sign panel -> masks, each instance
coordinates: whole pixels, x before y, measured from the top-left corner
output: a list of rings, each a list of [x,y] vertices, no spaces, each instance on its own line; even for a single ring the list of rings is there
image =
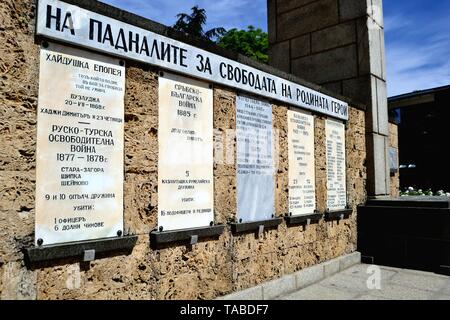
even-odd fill
[[[272,115],[272,107],[269,103],[244,96],[237,96],[236,101],[236,130],[237,152],[237,218],[243,222],[255,221],[271,219],[274,212],[274,173]]]
[[[308,214],[313,214],[316,207],[315,202],[315,173],[314,140],[314,116],[303,112],[287,110],[288,122],[288,152],[289,168],[288,172],[289,180],[289,212],[292,216]]]
[[[36,34],[40,35],[114,55],[142,62],[147,63],[209,81],[218,83],[288,103],[345,120],[348,120],[348,104],[342,101],[295,83],[260,70],[152,32],[81,8],[61,1],[49,0],[38,0],[37,29]]]
[[[214,220],[213,169],[213,91],[208,84],[176,75],[167,74],[159,77],[159,127],[158,132],[159,154],[158,177],[158,228],[167,231],[188,228],[209,226]]]
[[[49,43],[48,49],[41,49],[40,58],[39,93],[37,116],[36,223],[35,227],[36,243],[49,244],[116,236],[123,231],[123,156],[125,67],[119,65],[119,60],[76,49]]]
[[[326,121],[326,150],[327,172],[327,208],[331,211],[345,209],[347,203],[346,200],[346,171],[345,148],[345,127],[343,123],[328,119]]]

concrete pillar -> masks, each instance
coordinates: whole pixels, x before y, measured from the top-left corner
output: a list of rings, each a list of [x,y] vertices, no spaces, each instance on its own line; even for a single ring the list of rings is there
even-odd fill
[[[368,179],[367,188],[369,196],[389,195],[390,185],[388,158],[389,132],[387,103],[382,0],[268,0],[269,63],[284,71],[292,73],[304,79],[321,85],[332,91],[349,97],[366,105],[366,131]]]

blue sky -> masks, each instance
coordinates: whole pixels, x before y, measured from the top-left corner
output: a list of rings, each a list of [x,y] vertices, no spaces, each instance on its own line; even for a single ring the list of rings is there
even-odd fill
[[[388,96],[450,84],[450,0],[383,0],[385,29],[388,91]],[[221,26],[227,29],[236,28],[245,28],[249,25],[253,25],[267,31],[267,20],[266,15],[267,9],[266,0],[215,0],[211,1],[201,0],[103,0],[104,2],[167,25],[172,25],[176,20],[176,14],[182,12],[189,13],[192,6],[197,5],[206,10],[208,18],[206,29]]]

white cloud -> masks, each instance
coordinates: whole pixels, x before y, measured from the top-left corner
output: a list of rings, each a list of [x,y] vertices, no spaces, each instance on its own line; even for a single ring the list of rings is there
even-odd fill
[[[389,16],[384,20],[387,22],[385,26],[387,40],[386,45],[387,73],[388,95],[391,96],[423,89],[446,85],[450,83],[450,61],[448,58],[450,55],[450,36],[443,30],[448,30],[448,22],[446,17],[440,19],[438,18],[427,23],[418,24],[411,20],[406,19],[400,15]]]

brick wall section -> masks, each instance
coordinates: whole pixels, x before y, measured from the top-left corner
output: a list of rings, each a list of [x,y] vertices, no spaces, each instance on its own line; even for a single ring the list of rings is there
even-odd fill
[[[356,250],[356,209],[350,218],[339,223],[322,221],[305,229],[300,226],[288,227],[283,223],[275,229],[266,231],[260,240],[254,234],[232,235],[228,227],[218,240],[207,239],[192,247],[175,244],[159,250],[150,249],[148,232],[155,228],[157,219],[158,99],[158,70],[127,61],[125,107],[125,154],[124,209],[125,229],[138,235],[138,241],[131,254],[106,255],[92,262],[83,263],[73,260],[52,262],[31,270],[24,266],[22,248],[33,245],[34,233],[36,114],[38,89],[39,47],[34,42],[34,0],[6,0],[0,3],[0,37],[4,46],[0,60],[0,130],[2,137],[0,141],[0,212],[0,293],[1,299],[210,299],[275,278]],[[366,170],[364,164],[365,157],[364,112],[350,107],[346,139],[348,199],[353,208],[365,201]],[[234,220],[236,209],[236,169],[234,164],[216,164],[214,168],[215,220],[219,223],[226,223]],[[287,213],[288,198],[287,177],[288,170],[286,105],[273,104],[273,127],[279,130],[279,165],[276,175],[276,216]],[[226,138],[232,146],[236,143],[233,136],[227,138],[227,131],[235,128],[235,90],[214,86],[214,117],[215,141]],[[317,115],[315,122],[317,201],[319,209],[325,209],[326,193],[324,128],[325,118]],[[235,161],[235,153],[227,155],[216,149],[215,157],[230,157]]]

